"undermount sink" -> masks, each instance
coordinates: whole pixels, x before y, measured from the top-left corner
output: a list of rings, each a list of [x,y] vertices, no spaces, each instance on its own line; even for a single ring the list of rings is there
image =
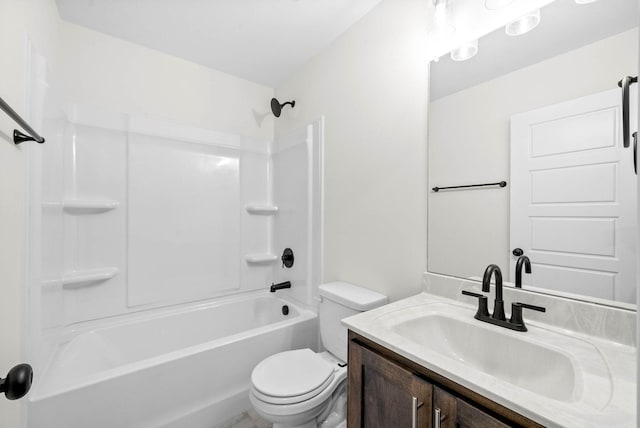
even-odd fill
[[[374,322],[377,328],[383,328],[429,353],[459,366],[467,373],[479,372],[492,377],[497,381],[509,383],[530,392],[556,401],[567,402],[582,402],[599,407],[606,405],[611,389],[611,385],[606,364],[595,347],[581,340],[540,328],[533,328],[527,333],[517,332],[481,322],[473,318],[474,311],[459,306],[440,303],[409,308],[380,316]],[[565,351],[569,347],[590,361],[590,367],[586,368],[579,364],[570,351]],[[598,394],[593,394],[592,388],[597,388]]]

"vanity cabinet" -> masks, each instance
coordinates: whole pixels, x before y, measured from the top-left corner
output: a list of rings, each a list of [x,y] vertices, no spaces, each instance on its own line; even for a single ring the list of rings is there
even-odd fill
[[[435,419],[439,413],[441,421],[441,428],[506,428],[513,426],[503,422],[461,399],[437,387],[434,387],[433,410]]]
[[[431,411],[433,395],[433,385],[405,368],[365,347],[354,344],[349,351],[348,427],[385,428],[396,427],[432,428]],[[360,370],[352,370],[352,363],[354,368]]]
[[[347,428],[481,428],[538,427],[542,426],[450,380],[407,359],[356,333],[349,330],[348,391]],[[440,415],[440,421],[436,423],[436,415]]]

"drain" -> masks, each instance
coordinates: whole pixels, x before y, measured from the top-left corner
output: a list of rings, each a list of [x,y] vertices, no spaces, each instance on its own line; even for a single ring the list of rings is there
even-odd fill
[[[282,314],[286,316],[287,315],[289,314],[289,309],[288,305],[283,305],[282,308]]]

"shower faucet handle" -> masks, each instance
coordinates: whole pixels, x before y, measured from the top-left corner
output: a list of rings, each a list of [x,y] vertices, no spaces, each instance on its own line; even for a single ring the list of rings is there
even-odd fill
[[[294,255],[293,251],[289,248],[286,248],[283,252],[283,253],[281,257],[282,264],[282,268],[290,268],[293,266],[294,262]]]

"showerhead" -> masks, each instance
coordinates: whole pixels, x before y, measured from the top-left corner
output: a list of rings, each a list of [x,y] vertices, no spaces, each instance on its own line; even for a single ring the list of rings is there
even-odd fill
[[[293,109],[295,106],[295,102],[294,100],[287,102],[281,104],[276,98],[272,98],[271,101],[271,109],[275,117],[280,117],[282,108],[283,107],[290,104]]]

